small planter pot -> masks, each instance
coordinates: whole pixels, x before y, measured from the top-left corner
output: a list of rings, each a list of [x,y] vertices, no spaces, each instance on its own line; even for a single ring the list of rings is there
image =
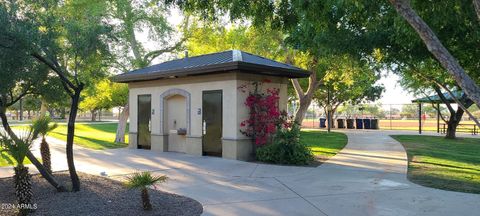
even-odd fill
[[[186,135],[187,133],[187,132],[186,128],[181,128],[177,129],[177,134],[180,135]]]

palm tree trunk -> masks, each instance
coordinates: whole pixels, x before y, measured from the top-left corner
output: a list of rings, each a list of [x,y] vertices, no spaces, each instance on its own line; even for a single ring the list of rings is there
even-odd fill
[[[143,188],[141,192],[142,200],[143,209],[147,211],[152,210],[152,206],[150,200],[148,192],[148,189],[147,188]]]
[[[24,207],[20,209],[19,215],[27,215],[31,210],[27,207],[32,204],[32,195],[33,197],[31,182],[31,178],[28,171],[28,167],[24,167],[21,163],[15,167],[14,168],[15,173],[14,178],[15,189],[17,200],[19,205],[20,205]]]
[[[47,143],[45,138],[43,135],[40,147],[40,150],[42,158],[42,162],[45,167],[46,170],[50,173],[52,173],[51,164],[51,155],[48,143]]]
[[[36,158],[31,152],[29,149],[26,156],[35,166],[42,176],[44,178],[59,192],[66,192],[67,190],[63,185],[59,184],[57,180],[53,177],[53,175],[48,172],[45,168]],[[7,108],[1,107],[0,108],[0,118],[5,131],[14,139],[18,139],[14,132],[12,130],[9,124],[5,113],[6,109]]]
[[[45,100],[45,99],[42,98],[41,101],[40,116],[38,117],[45,117],[47,110],[48,109],[47,104]]]

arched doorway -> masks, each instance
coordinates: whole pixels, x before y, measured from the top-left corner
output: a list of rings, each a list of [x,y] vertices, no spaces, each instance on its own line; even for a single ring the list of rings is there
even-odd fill
[[[160,119],[160,125],[162,126],[163,134],[167,136],[166,143],[168,151],[181,152],[186,152],[186,138],[190,133],[190,93],[184,90],[180,89],[170,89],[163,93],[160,100],[161,102],[160,106],[163,113]]]
[[[165,116],[165,120],[164,125],[166,134],[168,134],[168,151],[181,152],[185,152],[186,137],[182,130],[186,130],[186,117],[185,113],[186,105],[186,98],[181,95],[174,95],[165,100],[165,108],[164,112]]]

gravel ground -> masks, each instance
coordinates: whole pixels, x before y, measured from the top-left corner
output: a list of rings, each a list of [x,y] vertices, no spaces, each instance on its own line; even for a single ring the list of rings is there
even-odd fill
[[[122,182],[103,177],[79,173],[82,189],[80,192],[73,193],[69,192],[65,193],[58,193],[39,175],[33,175],[32,178],[34,201],[38,207],[36,211],[30,215],[50,215],[54,216],[75,215],[93,215],[97,216],[110,215],[163,215],[167,216],[188,215],[200,215],[203,211],[202,205],[197,201],[187,197],[155,190],[149,190],[151,202],[153,206],[153,210],[149,212],[143,211],[141,203],[140,191],[126,189]],[[12,178],[2,178],[0,182],[0,215],[15,215],[15,211],[5,209],[4,203],[16,203]],[[54,174],[60,181],[69,183],[69,177],[68,173],[63,172]],[[161,187],[160,184],[157,188]]]

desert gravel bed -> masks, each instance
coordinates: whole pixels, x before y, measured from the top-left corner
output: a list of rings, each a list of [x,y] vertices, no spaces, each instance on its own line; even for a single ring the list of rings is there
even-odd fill
[[[38,207],[38,209],[30,215],[50,215],[54,216],[75,215],[109,216],[126,215],[158,215],[171,216],[184,215],[189,216],[200,215],[203,211],[202,205],[197,201],[190,198],[157,190],[149,190],[153,210],[149,212],[143,211],[141,203],[140,191],[136,190],[130,190],[125,188],[122,182],[103,177],[80,173],[82,191],[74,193],[69,192],[65,193],[57,193],[41,176],[37,175],[32,176],[34,200]],[[12,178],[4,178],[0,180],[0,203],[15,203],[15,195]],[[69,182],[69,178],[68,173],[55,173],[55,176],[62,182]],[[15,213],[11,210],[0,209],[0,215],[15,215]],[[161,190],[161,185],[157,186]]]

